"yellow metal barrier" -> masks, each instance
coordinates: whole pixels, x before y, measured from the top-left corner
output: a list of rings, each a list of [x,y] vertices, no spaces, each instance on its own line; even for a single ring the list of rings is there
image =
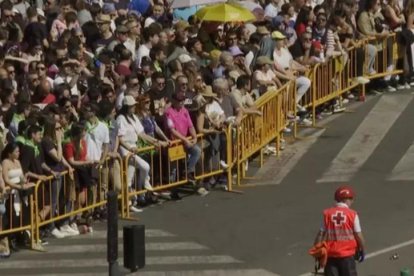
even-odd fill
[[[366,41],[367,44],[371,44],[377,47],[377,51],[378,50],[374,65],[374,70],[377,71],[373,74],[370,74],[369,70],[368,48],[365,46],[366,54],[364,70],[365,77],[372,79],[379,78],[391,75],[401,74],[403,70],[398,70],[396,67],[396,63],[398,55],[398,46],[396,34],[394,33],[383,39],[379,39],[371,38]]]
[[[243,168],[246,161],[256,153],[260,151],[261,159],[261,165],[263,161],[262,150],[265,146],[274,141],[278,147],[280,143],[280,134],[287,125],[289,121],[290,116],[295,116],[296,112],[295,96],[296,94],[294,82],[289,82],[278,90],[268,91],[256,101],[255,106],[262,112],[262,116],[254,115],[250,115],[244,116],[237,130],[237,158],[236,162],[237,168],[237,185],[240,185],[242,177],[244,177],[245,169]]]
[[[3,225],[3,217],[0,216],[0,236],[7,235],[27,231],[33,234],[35,224],[34,221],[33,210],[34,202],[33,198],[33,194],[30,194],[27,199],[21,198],[19,202],[16,202],[15,195],[19,191],[14,190],[9,194],[5,196],[5,203],[7,207],[5,215],[8,216],[6,220],[8,225]],[[14,214],[15,210],[15,205],[18,205],[18,209],[20,210],[19,214]],[[31,246],[33,246],[33,239],[31,239]]]
[[[126,218],[130,218],[130,209],[129,211],[130,202],[135,198],[148,192],[148,191],[138,185],[139,170],[134,172],[133,178],[129,179],[128,172],[128,167],[134,167],[138,161],[134,156],[138,156],[150,165],[150,182],[155,192],[177,187],[188,183],[187,166],[187,153],[181,140],[175,140],[169,148],[156,148],[152,146],[139,149],[137,153],[130,153],[124,160],[124,169],[123,173],[125,198],[123,202],[126,214]],[[208,136],[201,134],[197,135],[198,139],[198,145],[201,150],[201,155],[196,167],[195,176],[195,180],[200,180],[210,177],[226,173],[227,183],[227,189],[231,192],[232,186],[231,169],[233,165],[233,160],[232,133],[231,127],[228,127],[222,132],[216,134],[220,135],[224,135],[226,143],[220,145],[226,152],[227,157],[225,161],[228,167],[226,170],[220,167],[220,160],[219,155],[209,156],[206,151],[211,146],[207,140]]]
[[[119,156],[115,158],[108,158],[103,165],[97,168],[97,183],[86,188],[84,197],[76,187],[75,179],[72,179],[67,171],[62,172],[56,178],[52,176],[48,177],[45,181],[38,181],[34,189],[33,214],[34,227],[32,229],[32,247],[39,243],[40,239],[40,228],[51,223],[71,218],[83,213],[87,217],[91,216],[93,210],[106,204],[106,191],[111,190],[117,190],[122,187],[122,183],[116,184],[114,177],[109,173],[116,161],[120,167],[120,174],[123,170],[122,165],[122,160]],[[119,199],[123,198],[122,189],[120,192]]]

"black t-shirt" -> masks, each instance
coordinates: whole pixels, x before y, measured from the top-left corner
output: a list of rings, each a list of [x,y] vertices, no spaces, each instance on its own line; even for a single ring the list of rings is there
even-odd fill
[[[290,47],[289,46],[289,50],[294,60],[299,59],[297,58],[303,57],[305,53],[300,41],[300,39],[297,39],[294,44]]]
[[[101,47],[105,47],[109,45],[109,44],[115,40],[115,37],[112,35],[111,37],[107,39],[101,38],[97,40],[94,44],[94,48],[95,50]]]
[[[43,175],[44,173],[41,165],[44,161],[44,154],[41,146],[39,144],[38,149],[39,149],[39,153],[36,157],[34,148],[33,147],[21,144],[20,151],[20,155],[19,159],[21,163],[22,169],[24,173],[31,172],[36,174]]]
[[[53,150],[54,148],[57,152],[57,147],[50,137],[44,137],[41,143],[41,147],[44,153],[44,160],[47,166],[48,166],[54,171],[61,172],[65,169],[62,163],[57,161],[49,155],[49,152]]]
[[[44,24],[37,22],[33,22],[29,24],[25,27],[24,34],[24,42],[25,42],[30,46],[32,46],[40,42],[41,44],[45,38],[46,40],[47,36],[46,27]]]

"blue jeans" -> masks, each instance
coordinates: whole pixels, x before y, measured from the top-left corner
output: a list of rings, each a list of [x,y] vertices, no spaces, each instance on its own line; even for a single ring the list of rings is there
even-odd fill
[[[185,149],[187,153],[189,156],[187,162],[187,173],[194,173],[195,171],[195,167],[197,163],[201,156],[201,150],[199,146],[198,145],[194,145],[190,147],[185,146]]]

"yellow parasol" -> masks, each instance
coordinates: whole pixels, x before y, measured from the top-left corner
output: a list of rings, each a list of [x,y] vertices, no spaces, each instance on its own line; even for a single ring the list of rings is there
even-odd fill
[[[207,6],[201,9],[196,13],[196,17],[203,21],[229,22],[240,22],[253,21],[257,18],[247,9],[239,5],[232,3],[231,4],[227,3],[218,4]]]

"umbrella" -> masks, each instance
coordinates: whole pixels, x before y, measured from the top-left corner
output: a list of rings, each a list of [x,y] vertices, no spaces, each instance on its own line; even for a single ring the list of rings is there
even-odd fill
[[[198,11],[196,15],[200,20],[205,21],[228,22],[243,22],[256,20],[256,17],[248,10],[240,5],[234,4],[221,3],[216,5],[207,6]]]
[[[173,0],[172,3],[171,7],[174,8],[192,7],[193,6],[200,5],[213,4],[221,2],[225,2],[227,0]]]

